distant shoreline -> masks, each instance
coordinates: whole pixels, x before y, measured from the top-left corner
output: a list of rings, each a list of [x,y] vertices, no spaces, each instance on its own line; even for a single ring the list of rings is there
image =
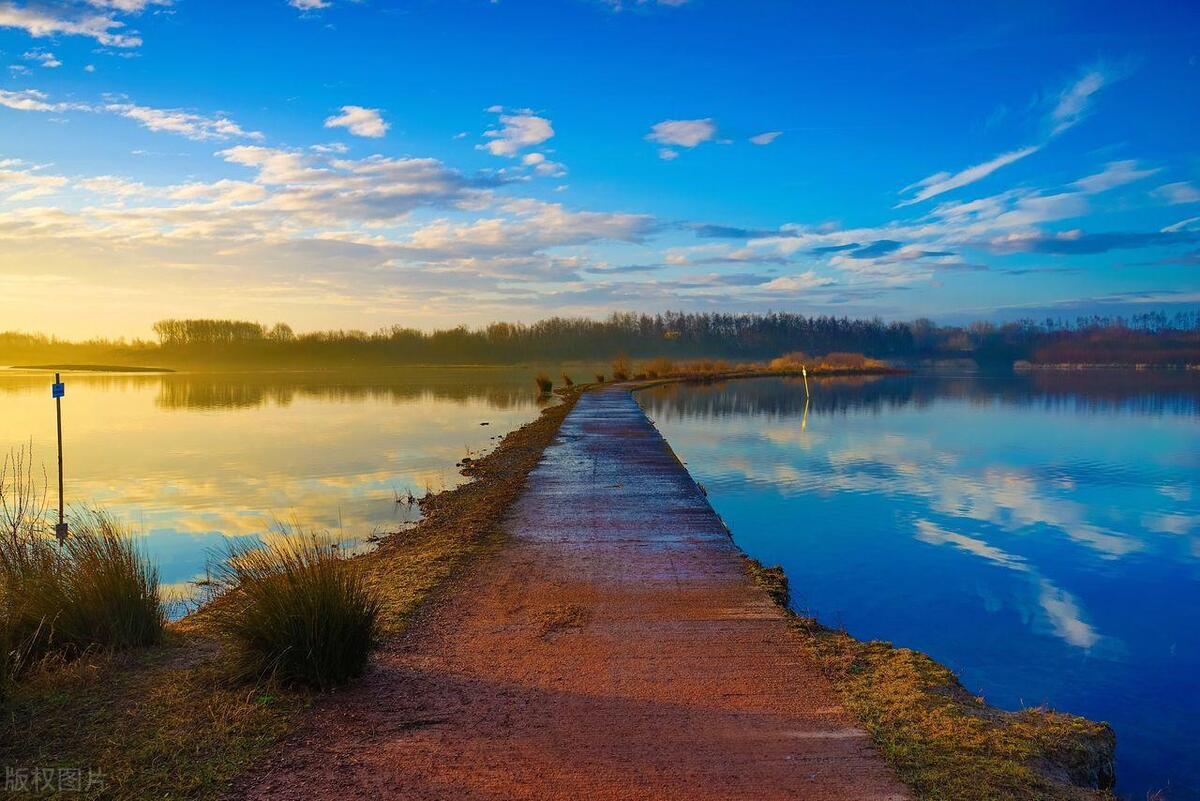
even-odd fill
[[[37,365],[13,365],[6,367],[9,370],[53,371],[76,372],[112,372],[135,373],[172,373],[176,371],[170,368],[120,365],[84,364],[39,364]]]

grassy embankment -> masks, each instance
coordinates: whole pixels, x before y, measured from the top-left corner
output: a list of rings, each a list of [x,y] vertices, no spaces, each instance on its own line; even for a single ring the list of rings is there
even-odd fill
[[[246,682],[240,659],[218,631],[219,616],[211,605],[175,624],[167,624],[161,645],[121,651],[94,649],[63,663],[44,663],[27,672],[0,707],[0,765],[16,768],[77,768],[102,770],[106,789],[91,794],[120,799],[215,798],[227,790],[233,779],[295,725],[315,696],[312,691],[266,682]],[[355,559],[377,604],[378,627],[383,638],[400,634],[421,604],[440,591],[475,557],[501,542],[499,522],[577,398],[574,392],[531,423],[507,435],[495,451],[463,468],[475,480],[459,488],[421,499],[423,520],[411,529],[385,538],[374,551]]]
[[[792,626],[845,703],[871,735],[882,755],[919,798],[931,801],[1099,801],[1112,798],[1114,733],[1107,725],[1040,707],[1008,712],[992,707],[966,690],[951,671],[924,654],[884,642],[864,642],[790,611],[787,579],[780,567],[768,568],[746,556],[747,571],[788,614]]]

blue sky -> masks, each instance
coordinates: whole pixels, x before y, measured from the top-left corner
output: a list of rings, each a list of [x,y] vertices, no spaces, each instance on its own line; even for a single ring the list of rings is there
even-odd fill
[[[951,321],[1195,307],[1200,299],[1200,8],[1193,3],[801,3],[797,2],[524,0],[72,0],[68,2],[0,2],[0,327],[82,334],[144,335],[163,316],[236,316],[313,327],[433,326],[627,310],[779,310]]]

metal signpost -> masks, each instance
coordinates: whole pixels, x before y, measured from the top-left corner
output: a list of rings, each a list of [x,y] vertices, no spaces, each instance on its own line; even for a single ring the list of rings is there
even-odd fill
[[[55,528],[55,534],[60,542],[64,541],[68,535],[68,525],[65,521],[64,512],[63,452],[62,439],[62,424],[61,403],[65,393],[65,387],[61,379],[60,373],[55,372],[55,381],[52,387],[52,396],[55,400],[56,406],[58,459],[58,483],[59,495],[58,522]]]

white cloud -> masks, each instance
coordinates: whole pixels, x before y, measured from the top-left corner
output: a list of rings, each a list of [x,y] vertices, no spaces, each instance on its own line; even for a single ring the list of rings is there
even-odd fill
[[[288,4],[294,8],[304,11],[310,11],[328,8],[332,3],[328,0],[288,0]]]
[[[749,141],[756,145],[762,146],[770,144],[783,134],[781,131],[768,131],[750,137]]]
[[[259,132],[246,130],[225,116],[221,115],[210,117],[178,109],[161,109],[129,103],[109,103],[97,109],[120,115],[136,121],[150,131],[174,133],[196,141],[213,140],[240,139],[262,140],[264,136]]]
[[[1111,82],[1113,75],[1102,68],[1093,68],[1085,73],[1076,81],[1062,91],[1057,98],[1057,102],[1050,116],[1052,135],[1058,135],[1082,121],[1089,113],[1093,96]]]
[[[658,151],[658,155],[660,159],[668,161],[673,160],[679,157],[679,152],[670,148],[660,148]]]
[[[1087,194],[1095,194],[1137,181],[1160,172],[1160,168],[1138,169],[1138,164],[1136,160],[1110,161],[1102,171],[1075,181],[1071,186]]]
[[[645,139],[667,146],[675,146],[691,148],[714,138],[717,130],[714,121],[709,118],[686,120],[667,120],[654,124]]]
[[[63,64],[52,52],[41,50],[30,50],[23,54],[23,58],[30,61],[38,61],[42,67],[51,69],[59,67]]]
[[[760,289],[775,292],[793,292],[833,284],[834,280],[817,275],[814,271],[808,271],[800,274],[778,277],[761,285]]]
[[[0,89],[0,106],[4,106],[15,110],[47,112],[61,110],[58,105],[50,102],[46,94],[37,90],[30,89],[14,91]]]
[[[111,113],[134,120],[149,130],[174,133],[197,141],[239,139],[261,140],[265,137],[262,133],[246,130],[223,114],[208,116],[179,109],[162,109],[125,102],[107,102],[100,104],[73,102],[54,102],[45,93],[34,89],[16,91],[0,90],[0,106],[22,111],[47,112],[78,111],[94,113]]]
[[[1179,204],[1200,202],[1200,188],[1189,182],[1176,182],[1163,185],[1153,190],[1153,195],[1166,203],[1174,205]]]
[[[537,175],[551,177],[560,177],[565,176],[567,172],[565,166],[560,163],[547,159],[545,155],[539,152],[533,152],[527,154],[522,157],[521,161],[523,165],[531,168]]]
[[[521,150],[538,145],[553,137],[555,133],[550,120],[534,114],[528,110],[504,115],[502,107],[494,106],[488,110],[494,113],[500,113],[499,121],[502,126],[499,130],[488,130],[484,134],[490,141],[481,146],[496,156],[515,157]]]
[[[88,4],[101,11],[78,11],[59,5],[19,6],[12,2],[0,3],[0,28],[5,27],[21,29],[37,39],[58,35],[76,35],[89,37],[106,46],[128,48],[140,46],[143,40],[135,33],[125,31],[126,24],[117,18],[113,12],[141,11],[149,2],[117,2],[107,3],[97,0]]]
[[[944,193],[973,183],[986,177],[1002,167],[1024,158],[1040,150],[1041,145],[1035,145],[1004,153],[986,162],[966,168],[956,173],[940,172],[929,176],[901,190],[901,194],[917,190],[913,196],[896,204],[897,208],[915,204]]]
[[[20,160],[2,160],[0,164],[0,196],[10,202],[20,202],[55,193],[67,185],[68,181],[65,177],[43,174],[38,167],[26,166]]]
[[[354,135],[370,138],[382,138],[386,133],[390,126],[381,116],[380,110],[353,105],[341,106],[341,114],[327,118],[324,123],[325,128],[343,127],[348,129]]]

